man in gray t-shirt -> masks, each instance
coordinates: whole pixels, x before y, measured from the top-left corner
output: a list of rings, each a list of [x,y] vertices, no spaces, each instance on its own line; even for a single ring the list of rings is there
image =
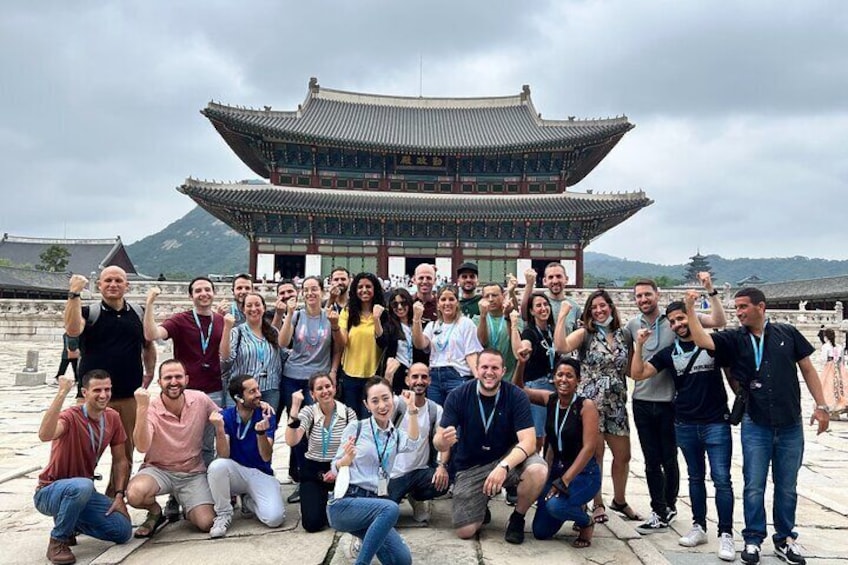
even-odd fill
[[[675,434],[673,401],[675,390],[673,378],[666,370],[652,378],[635,383],[633,395],[633,415],[645,461],[645,469],[651,502],[652,514],[648,520],[635,529],[644,534],[666,530],[670,521],[677,515],[676,504],[680,481]],[[657,352],[674,344],[675,336],[665,315],[661,314],[658,304],[660,293],[655,281],[643,278],[634,284],[634,298],[641,313],[627,322],[625,334],[629,352],[633,353],[633,337],[637,335],[640,329],[648,329],[650,333],[648,340],[642,347],[642,358],[647,361]],[[698,314],[703,326],[708,328],[723,327],[726,323],[717,290],[713,288],[710,273],[699,273],[699,277],[709,297],[712,306],[710,315]]]

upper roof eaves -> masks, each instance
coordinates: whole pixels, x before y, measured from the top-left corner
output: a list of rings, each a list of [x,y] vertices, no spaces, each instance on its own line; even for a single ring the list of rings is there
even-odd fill
[[[313,78],[305,101],[294,111],[277,111],[268,106],[261,110],[227,105],[211,102],[202,112],[208,119],[222,122],[235,129],[252,131],[270,138],[331,145],[383,148],[394,150],[424,150],[465,151],[479,149],[519,150],[602,142],[623,134],[633,127],[625,116],[613,118],[592,120],[545,120],[535,111],[527,85],[518,95],[497,97],[459,98],[406,97],[358,93],[321,88]]]

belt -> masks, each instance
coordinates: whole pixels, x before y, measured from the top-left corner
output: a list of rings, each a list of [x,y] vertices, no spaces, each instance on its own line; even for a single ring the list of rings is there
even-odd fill
[[[377,494],[373,492],[355,485],[350,485],[344,497],[378,498],[380,498]]]

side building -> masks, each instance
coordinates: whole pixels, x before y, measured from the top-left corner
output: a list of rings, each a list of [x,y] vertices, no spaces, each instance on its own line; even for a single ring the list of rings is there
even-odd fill
[[[535,111],[527,85],[517,96],[477,98],[415,98],[354,93],[322,88],[313,77],[305,101],[293,111],[256,110],[211,103],[202,112],[244,163],[255,173],[270,182],[215,183],[189,179],[178,189],[250,241],[250,272],[270,278],[276,271],[285,276],[327,273],[332,266],[346,266],[351,272],[372,271],[384,278],[411,272],[421,262],[435,263],[440,273],[449,275],[462,261],[475,261],[479,267],[481,280],[498,280],[531,266],[539,270],[549,261],[562,261],[576,286],[583,282],[583,248],[596,238],[653,202],[642,192],[615,194],[572,193],[566,190],[583,179],[633,126],[625,117],[599,120],[545,120]]]

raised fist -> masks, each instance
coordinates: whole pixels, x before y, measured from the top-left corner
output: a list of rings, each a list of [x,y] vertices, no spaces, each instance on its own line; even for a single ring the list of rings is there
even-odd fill
[[[517,356],[521,361],[526,362],[528,361],[532,352],[532,345],[527,341],[523,341],[517,352]]]
[[[525,282],[528,286],[530,285],[534,285],[537,277],[537,273],[532,267],[524,271]]]
[[[289,313],[293,313],[297,306],[297,300],[295,297],[291,297],[286,303],[286,311]]]
[[[415,394],[410,390],[403,390],[401,393],[403,399],[408,409],[415,409]]]
[[[418,301],[413,304],[413,318],[420,321],[424,313],[425,308],[422,302]]]
[[[256,432],[261,433],[267,432],[270,426],[270,415],[264,414],[261,421],[257,422],[254,428]]]
[[[149,289],[148,291],[146,300],[147,304],[153,304],[158,297],[161,293],[161,288],[154,286]]]
[[[380,304],[375,304],[372,309],[374,318],[376,319],[380,319],[385,310],[384,306]]]
[[[713,288],[713,285],[710,273],[708,272],[698,272],[698,278],[702,285],[708,292],[712,292]]]
[[[89,282],[87,278],[81,275],[77,274],[73,274],[70,278],[69,283],[69,291],[73,293],[79,293],[86,287]]]
[[[229,312],[227,312],[224,316],[224,325],[231,328],[235,323],[235,317]]]
[[[231,310],[230,306],[230,302],[225,299],[218,304],[217,309],[218,313],[223,316]]]
[[[303,405],[304,398],[304,394],[300,389],[292,393],[292,408],[293,406],[292,412],[295,413],[298,411],[293,409],[296,407],[298,408]]]
[[[518,323],[520,319],[520,315],[518,311],[513,309],[510,313],[510,321],[513,325],[518,324]]]
[[[71,390],[72,390],[76,382],[74,378],[66,375],[61,375],[58,380],[59,389],[61,393],[66,394]]]
[[[642,328],[637,331],[636,340],[640,345],[644,345],[647,341],[652,333],[651,329],[646,328]]]
[[[142,407],[145,408],[149,406],[150,400],[150,393],[146,388],[140,387],[134,391],[134,397],[136,401],[138,407]]]
[[[389,357],[386,361],[386,375],[390,375],[393,376],[400,367],[401,365],[399,361],[394,357]]]
[[[444,428],[442,432],[442,437],[445,444],[449,447],[455,445],[458,441],[457,429],[453,426],[449,426]]]
[[[479,307],[480,315],[484,317],[487,313],[490,305],[489,300],[488,300],[484,298],[479,301]]]
[[[334,310],[331,306],[328,306],[327,313],[327,317],[332,329],[338,329],[339,313]]]
[[[696,290],[692,289],[688,289],[684,298],[684,302],[688,311],[694,308],[696,303],[700,297],[700,293]]]
[[[208,421],[217,428],[223,428],[224,422],[222,414],[217,411],[215,411],[210,414]]]

